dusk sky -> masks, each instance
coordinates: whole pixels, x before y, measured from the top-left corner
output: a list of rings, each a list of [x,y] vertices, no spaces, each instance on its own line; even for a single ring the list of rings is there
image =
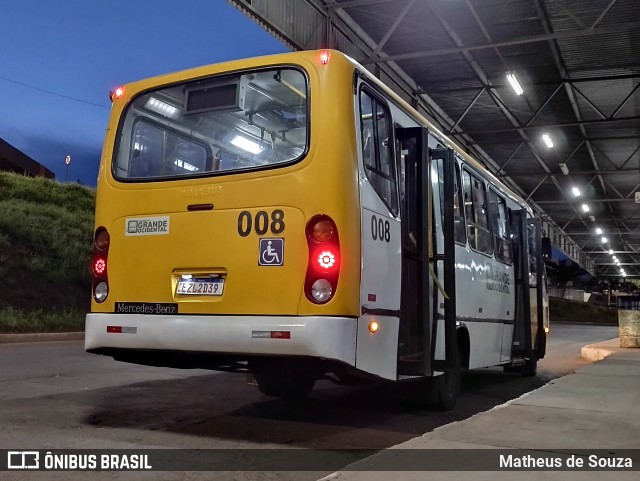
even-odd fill
[[[240,58],[288,51],[285,46],[225,0],[0,0],[0,137],[54,172],[59,181],[65,180],[65,156],[72,155],[68,176],[69,181],[80,180],[83,184],[95,185],[100,155],[110,109],[109,92],[119,85],[144,78],[187,68]]]

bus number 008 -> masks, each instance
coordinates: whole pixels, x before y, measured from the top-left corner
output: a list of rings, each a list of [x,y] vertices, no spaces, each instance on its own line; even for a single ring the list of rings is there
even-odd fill
[[[375,215],[371,217],[371,231],[372,237],[374,241],[378,240],[387,242],[390,242],[390,224],[389,220],[385,220],[381,218],[377,218]]]
[[[269,222],[269,213],[265,211],[258,211],[253,218],[251,212],[247,211],[240,212],[238,219],[238,233],[241,237],[245,237],[249,236],[255,226],[255,232],[259,235],[265,235],[269,230],[274,234],[279,234],[283,233],[285,229],[284,216],[284,211],[277,209],[271,212],[271,222]]]

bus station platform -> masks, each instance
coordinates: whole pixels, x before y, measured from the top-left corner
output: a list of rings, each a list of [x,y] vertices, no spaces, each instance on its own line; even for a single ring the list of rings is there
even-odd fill
[[[391,479],[402,481],[475,480],[480,481],[513,480],[515,475],[520,480],[637,480],[640,467],[640,349],[620,349],[618,338],[582,347],[582,357],[596,361],[566,376],[555,379],[538,389],[490,410],[473,416],[465,420],[443,426],[433,431],[359,461],[341,471],[322,478],[323,480],[358,481],[385,481]],[[464,468],[466,455],[459,449],[470,450],[468,460],[472,461],[483,454],[480,450],[521,453],[526,452],[545,457],[568,456],[567,451],[575,453],[586,461],[591,450],[604,450],[612,456],[632,456],[632,470],[595,469],[567,470],[504,469],[497,465],[495,470],[470,471]],[[457,465],[462,470],[410,471],[411,466],[390,462],[391,458],[405,455],[415,449],[424,451],[424,456],[434,456],[433,450],[442,450],[442,457],[449,455],[448,450],[457,453]],[[403,466],[402,471],[390,471],[389,466]]]

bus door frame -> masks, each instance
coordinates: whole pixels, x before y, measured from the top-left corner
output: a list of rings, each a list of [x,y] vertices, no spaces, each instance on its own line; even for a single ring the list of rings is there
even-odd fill
[[[543,304],[544,274],[544,263],[542,249],[542,220],[539,218],[530,218],[527,223],[534,228],[534,240],[536,271],[536,299],[537,329],[533,349],[538,359],[544,358],[546,347],[544,328],[544,308]]]
[[[444,324],[445,346],[445,361],[435,360],[435,350],[437,338],[437,291],[434,281],[434,302],[435,306],[433,324],[431,357],[434,370],[441,371],[450,371],[458,368],[457,328],[455,254],[455,214],[453,201],[455,194],[454,179],[456,175],[455,166],[455,156],[452,148],[438,148],[429,150],[431,160],[443,160],[443,190],[442,195],[444,199],[443,206],[445,210],[442,214],[443,236],[444,241],[442,254],[438,254],[435,236],[435,229],[432,224],[432,231],[434,232],[432,257],[435,275],[438,275],[437,265],[439,260],[443,262],[444,283]]]
[[[528,227],[527,213],[525,208],[509,210],[511,231],[515,238],[512,244],[514,256],[515,315],[511,355],[512,359],[532,358],[534,354],[532,345],[531,326],[531,316],[529,270]]]
[[[401,333],[406,331],[407,323],[417,323],[417,332],[422,334],[422,365],[411,363],[407,365],[400,359],[401,351],[399,345],[398,354],[398,376],[407,375],[432,376],[431,299],[429,295],[429,259],[430,241],[428,233],[432,231],[430,227],[430,213],[432,208],[430,171],[428,153],[428,129],[421,127],[396,128],[396,137],[400,144],[400,153],[404,150],[404,143],[410,140],[414,142],[413,157],[407,157],[404,163],[404,198],[401,205],[402,259],[402,280],[403,284],[408,280],[410,263],[416,263],[416,271],[415,287],[408,285],[401,285],[401,308],[400,323],[405,325],[405,329],[400,328],[398,341],[401,343],[409,340],[401,338]],[[413,306],[417,306],[414,312]]]

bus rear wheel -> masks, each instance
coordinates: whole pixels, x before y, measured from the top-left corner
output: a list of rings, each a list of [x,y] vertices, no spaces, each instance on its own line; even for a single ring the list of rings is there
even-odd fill
[[[292,362],[269,362],[253,367],[252,371],[259,389],[265,395],[292,400],[301,400],[307,398],[313,389],[316,379],[312,373],[299,368]]]

